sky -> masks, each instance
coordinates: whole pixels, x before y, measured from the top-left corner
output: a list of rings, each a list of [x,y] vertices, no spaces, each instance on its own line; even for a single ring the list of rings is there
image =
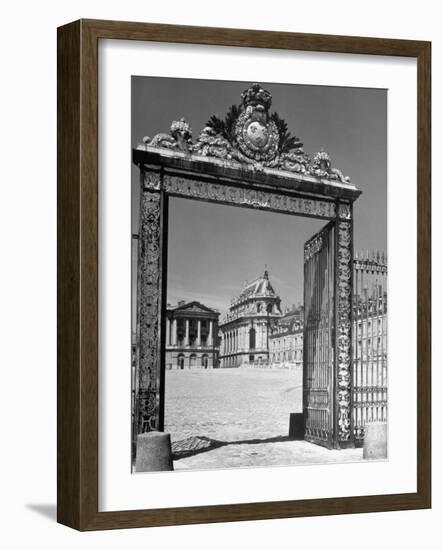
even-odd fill
[[[179,300],[197,300],[224,312],[232,298],[239,294],[246,280],[250,281],[263,274],[266,264],[272,284],[280,293],[283,308],[303,302],[303,243],[324,225],[324,221],[172,197],[170,201],[168,237],[168,302],[174,304]],[[330,154],[333,166],[340,169],[363,193],[354,206],[354,227],[355,250],[378,250],[387,252],[387,90],[340,87],[311,86],[260,82],[272,95],[272,107],[287,123],[290,131],[304,142],[304,150],[311,155],[322,148]],[[171,121],[184,117],[192,127],[195,140],[212,114],[223,117],[231,104],[240,104],[242,91],[253,83],[146,77],[132,77],[132,146],[136,146],[146,135],[152,137],[157,133],[169,132]],[[132,165],[132,232],[138,231],[138,169]]]

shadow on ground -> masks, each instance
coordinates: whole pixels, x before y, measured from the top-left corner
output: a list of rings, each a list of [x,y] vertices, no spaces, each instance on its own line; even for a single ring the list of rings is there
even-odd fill
[[[276,436],[264,439],[252,439],[229,441],[222,441],[209,438],[205,436],[194,436],[172,443],[172,454],[173,460],[177,460],[193,456],[216,449],[221,447],[234,445],[253,444],[253,445],[260,444],[283,442],[293,441],[293,438],[286,436]]]
[[[56,521],[57,515],[57,508],[55,504],[26,504],[25,507],[30,510],[35,512],[51,520]]]

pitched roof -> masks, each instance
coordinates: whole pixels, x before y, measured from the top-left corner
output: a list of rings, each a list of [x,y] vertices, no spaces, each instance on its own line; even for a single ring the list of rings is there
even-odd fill
[[[275,290],[270,282],[268,272],[269,271],[265,270],[263,275],[259,277],[250,283],[247,283],[239,295],[239,299],[242,299],[261,296],[276,296]]]

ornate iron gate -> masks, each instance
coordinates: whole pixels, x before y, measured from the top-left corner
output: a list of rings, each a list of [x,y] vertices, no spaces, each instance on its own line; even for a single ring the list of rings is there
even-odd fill
[[[352,386],[352,336],[353,230],[351,205],[340,203],[337,208],[337,218],[329,223],[318,233],[304,244],[304,333],[303,374],[303,405],[305,440],[331,448],[344,448],[354,445],[354,436],[352,412],[353,403]]]
[[[334,352],[333,339],[334,327],[334,223],[331,222],[304,244],[304,252],[304,343],[303,366],[303,409],[306,440],[329,447],[333,447],[333,372]]]

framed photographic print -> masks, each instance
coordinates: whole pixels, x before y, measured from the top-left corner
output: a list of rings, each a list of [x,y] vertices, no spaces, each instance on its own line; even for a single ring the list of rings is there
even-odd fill
[[[427,508],[431,505],[430,446],[430,42],[83,20],[59,28],[58,42],[58,521],[77,529],[87,530]]]

